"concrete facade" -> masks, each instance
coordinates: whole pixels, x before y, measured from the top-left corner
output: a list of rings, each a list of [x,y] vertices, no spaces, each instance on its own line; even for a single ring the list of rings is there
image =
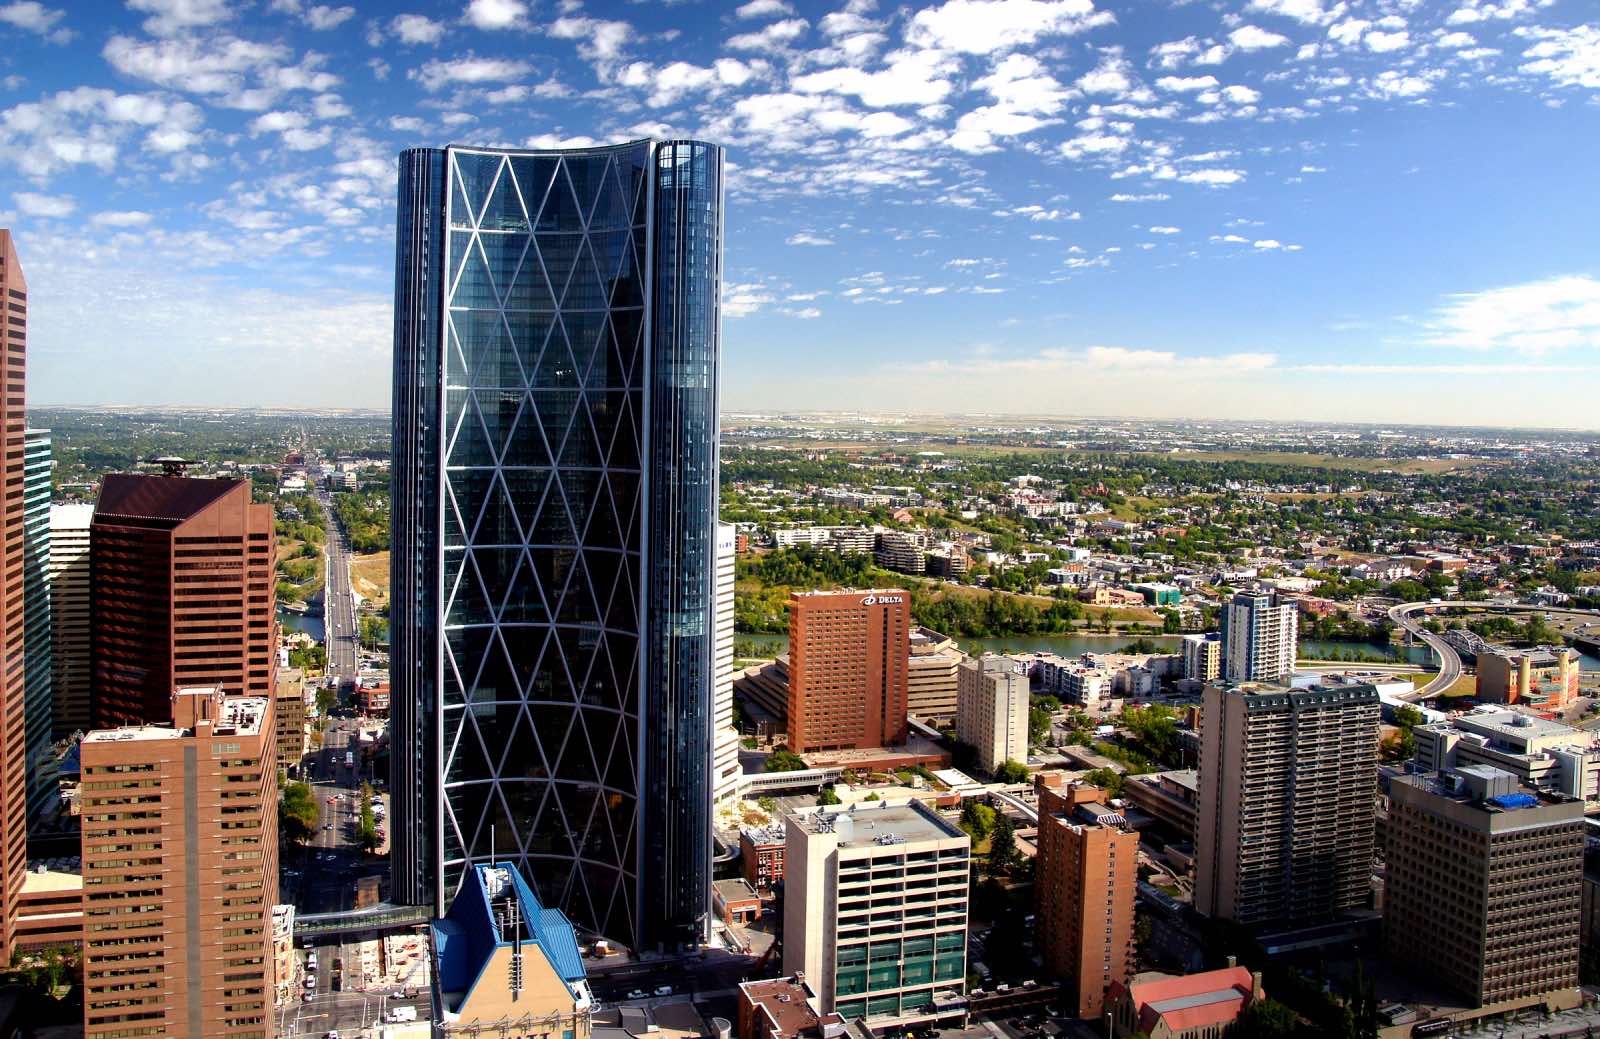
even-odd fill
[[[958,708],[956,738],[976,748],[978,768],[991,775],[1006,761],[1026,762],[1028,754],[1028,733],[1030,702],[1028,675],[1013,670],[1012,662],[1006,657],[985,656],[964,661],[958,670]]]

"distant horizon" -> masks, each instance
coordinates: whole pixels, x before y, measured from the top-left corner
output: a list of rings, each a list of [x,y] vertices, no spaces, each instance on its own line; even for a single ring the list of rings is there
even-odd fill
[[[793,407],[765,409],[723,408],[720,416],[777,417],[787,416],[804,419],[884,419],[901,420],[930,419],[972,421],[987,419],[1009,423],[1030,421],[1069,423],[1095,422],[1185,424],[1344,427],[1383,429],[1476,431],[1490,433],[1568,433],[1600,438],[1600,427],[1477,425],[1414,421],[1380,421],[1316,418],[1281,419],[1264,417],[1231,417],[1227,418],[1105,414],[1055,415],[1030,412],[958,412],[867,410],[845,410]],[[368,417],[388,417],[392,410],[366,407],[347,408],[264,404],[237,404],[29,403],[28,410],[99,411],[111,413],[257,412],[271,414]]]

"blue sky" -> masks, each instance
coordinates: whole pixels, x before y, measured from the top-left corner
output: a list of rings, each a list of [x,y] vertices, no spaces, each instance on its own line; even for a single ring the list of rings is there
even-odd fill
[[[729,147],[724,408],[1333,419],[1600,427],[1600,204],[1600,10],[1589,0],[958,0],[897,7],[886,0],[616,3],[540,0],[314,4],[306,0],[87,0],[77,3],[0,0],[0,225],[15,229],[32,292],[31,402],[387,407],[395,152],[413,144],[553,145],[667,134],[701,136]]]

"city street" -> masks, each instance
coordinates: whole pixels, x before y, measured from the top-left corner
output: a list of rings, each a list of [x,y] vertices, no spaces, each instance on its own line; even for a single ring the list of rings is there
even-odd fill
[[[327,517],[326,537],[327,565],[324,594],[324,619],[328,660],[327,674],[336,677],[342,682],[355,680],[358,670],[359,636],[349,573],[349,546],[347,538],[334,517],[332,497],[328,491],[318,488],[317,498]]]

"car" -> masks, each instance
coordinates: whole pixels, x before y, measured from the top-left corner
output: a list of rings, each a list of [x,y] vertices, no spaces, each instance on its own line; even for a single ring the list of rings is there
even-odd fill
[[[642,990],[635,989],[630,991],[625,998],[632,1000],[646,998],[647,993]]]
[[[306,969],[313,972],[318,968],[318,955],[314,950],[308,954],[306,961]]]
[[[340,1039],[340,1034],[338,1030],[331,1030],[325,1033],[324,1039]]]
[[[669,985],[664,985],[654,989],[654,996],[661,997],[673,995],[673,988]]]

